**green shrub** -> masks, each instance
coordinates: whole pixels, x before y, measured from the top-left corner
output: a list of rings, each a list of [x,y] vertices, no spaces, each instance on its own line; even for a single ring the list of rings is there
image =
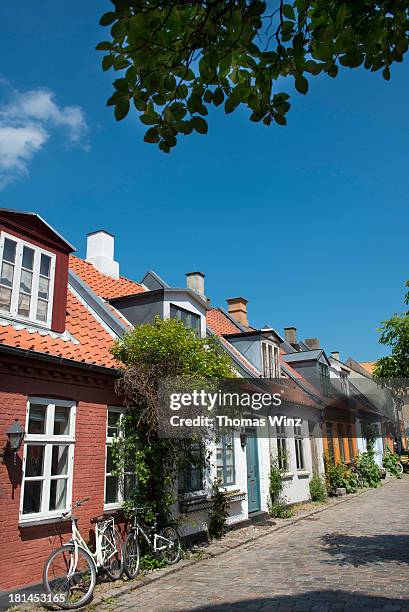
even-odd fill
[[[398,478],[401,478],[401,473],[399,469],[398,470],[399,455],[391,453],[388,449],[383,457],[383,465],[386,470],[390,473]]]
[[[288,518],[293,516],[294,512],[288,505],[285,496],[283,496],[284,485],[283,480],[283,470],[279,467],[277,458],[271,458],[271,466],[269,480],[269,495],[268,508],[270,515],[274,518]]]
[[[364,486],[376,488],[380,484],[381,478],[381,473],[379,467],[374,460],[374,451],[370,449],[366,452],[360,453],[357,460],[357,469],[361,477]]]
[[[210,538],[220,539],[224,536],[227,530],[227,524],[226,520],[229,515],[228,510],[229,504],[220,487],[220,480],[216,479],[213,484],[212,501],[212,507],[210,511],[209,534]]]
[[[322,476],[315,474],[311,479],[309,483],[309,488],[310,492],[311,500],[315,502],[322,502],[326,500],[327,496],[327,492],[325,480]]]
[[[357,491],[358,487],[358,481],[357,474],[350,469],[345,463],[341,462],[336,464],[326,456],[324,456],[325,478],[327,491],[329,495],[334,495],[337,488],[345,488],[347,493],[353,493]]]

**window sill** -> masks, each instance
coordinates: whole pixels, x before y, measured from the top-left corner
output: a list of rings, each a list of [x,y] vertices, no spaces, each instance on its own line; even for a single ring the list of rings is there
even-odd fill
[[[71,520],[70,516],[65,519],[61,518],[61,514],[55,516],[41,517],[26,519],[20,519],[18,525],[21,528],[27,528],[37,526],[50,524],[55,523],[63,523],[70,522]]]
[[[293,479],[294,475],[295,474],[291,472],[287,472],[282,475],[283,480],[288,480]]]
[[[297,476],[300,478],[306,478],[310,476],[310,475],[309,471],[303,470],[299,470],[301,471],[297,471]]]
[[[207,497],[205,490],[197,490],[199,491],[195,491],[187,493],[183,493],[179,494],[178,499],[179,502],[194,501],[204,499],[208,498]]]

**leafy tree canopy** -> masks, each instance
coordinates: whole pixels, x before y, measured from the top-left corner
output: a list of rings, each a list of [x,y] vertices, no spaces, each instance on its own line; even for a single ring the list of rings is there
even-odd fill
[[[110,37],[96,47],[105,53],[102,63],[103,70],[112,69],[121,74],[113,83],[115,91],[106,104],[114,107],[116,120],[122,120],[128,113],[132,102],[142,123],[148,127],[144,138],[147,143],[158,143],[161,150],[167,152],[176,145],[178,134],[207,133],[208,125],[205,118],[211,105],[224,105],[224,113],[231,113],[241,105],[249,109],[251,121],[284,125],[290,108],[289,95],[284,90],[287,76],[300,94],[306,94],[309,86],[308,78],[323,73],[335,78],[340,68],[362,66],[373,72],[381,70],[386,81],[390,79],[390,66],[395,62],[401,62],[408,49],[409,5],[408,0],[296,0],[263,2],[259,0],[112,0],[114,9],[101,16],[100,25],[110,26]]]
[[[391,319],[384,321],[381,330],[380,343],[391,347],[391,355],[382,358],[378,360],[373,374],[374,378],[380,382],[385,380],[390,381],[397,380],[402,382],[403,389],[407,384],[409,377],[409,310],[407,312],[401,315],[395,314]],[[409,290],[405,297],[405,304],[409,305]],[[407,281],[405,286],[409,288],[409,281]]]

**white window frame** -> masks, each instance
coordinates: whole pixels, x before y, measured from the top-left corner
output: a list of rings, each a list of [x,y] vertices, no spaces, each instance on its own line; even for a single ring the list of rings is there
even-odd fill
[[[121,428],[121,423],[126,411],[123,407],[111,406],[107,406],[106,431],[105,458],[104,483],[104,510],[111,510],[120,509],[125,501],[124,496],[124,480],[126,475],[133,475],[133,472],[124,471],[118,478],[118,488],[117,493],[118,497],[118,501],[110,503],[105,503],[106,489],[106,477],[112,474],[106,472],[108,447],[111,446],[116,436],[108,436],[108,416],[110,411],[120,414],[118,426],[118,438],[123,438],[123,432]]]
[[[304,437],[302,431],[302,425],[298,426],[294,426],[294,435],[295,457],[295,464],[297,472],[306,472],[306,463],[305,450]],[[298,458],[301,458],[302,467],[298,465]]]
[[[285,474],[290,473],[290,460],[288,440],[287,431],[285,425],[281,424],[282,425],[276,425],[276,436],[277,458],[279,469],[284,471]]]
[[[278,378],[280,374],[279,347],[273,343],[266,341],[261,341],[261,359],[263,375],[264,378]]]
[[[60,518],[62,513],[68,511],[71,506],[72,500],[73,471],[75,438],[76,405],[74,401],[57,400],[48,398],[34,397],[29,397],[27,403],[25,427],[28,431],[30,404],[43,404],[47,406],[44,434],[32,434],[26,433],[24,443],[22,479],[20,502],[19,520],[20,524],[30,523],[50,519]],[[37,513],[23,514],[25,482],[43,480],[41,510]],[[44,455],[43,476],[25,477],[27,454],[27,448],[34,445],[45,446]],[[67,481],[66,506],[57,510],[49,511],[50,481],[64,477]],[[68,466],[66,475],[51,476],[52,446],[68,446]],[[56,406],[70,408],[69,435],[54,435],[53,431],[55,411]]]
[[[16,243],[16,254],[15,258],[10,311],[0,310],[0,315],[21,321],[30,321],[41,327],[50,328],[52,319],[54,288],[56,255],[44,249],[5,232],[1,232],[0,241],[0,268],[3,261],[4,242],[6,238]],[[24,245],[34,251],[34,257],[32,274],[33,274],[31,291],[30,308],[30,312],[28,317],[23,316],[18,314],[18,304],[20,280],[21,275],[23,251]],[[51,259],[50,266],[49,289],[48,308],[46,321],[38,320],[36,316],[38,300],[38,293],[40,273],[40,263],[42,253]]]

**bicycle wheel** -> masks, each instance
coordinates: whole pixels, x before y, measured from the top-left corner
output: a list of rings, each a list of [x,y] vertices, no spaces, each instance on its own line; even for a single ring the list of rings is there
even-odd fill
[[[403,467],[402,463],[398,462],[396,466],[397,467],[397,471],[399,475],[402,475],[404,470]]]
[[[159,547],[166,546],[163,550],[160,551],[161,556],[166,560],[168,564],[175,564],[180,559],[181,553],[181,544],[179,535],[176,529],[172,526],[168,526],[163,529],[159,534],[161,538],[165,538],[165,540],[159,540]]]
[[[88,553],[83,548],[77,547],[78,556],[76,566],[75,563],[75,545],[67,544],[53,551],[45,563],[43,575],[43,585],[47,594],[51,595],[53,603],[64,609],[72,609],[79,608],[87,604],[91,601],[96,582],[96,572],[94,562]]]
[[[129,579],[134,579],[139,572],[140,560],[140,550],[139,543],[137,535],[133,530],[127,534],[123,547],[123,561],[124,571],[126,575]]]
[[[109,537],[111,541],[107,551],[108,555],[114,553],[108,560],[106,564],[104,564],[103,568],[106,575],[113,581],[117,580],[121,577],[123,570],[122,540],[122,539],[118,531],[115,529],[112,531],[111,529]],[[113,543],[115,547],[115,552],[113,551],[113,547]]]

